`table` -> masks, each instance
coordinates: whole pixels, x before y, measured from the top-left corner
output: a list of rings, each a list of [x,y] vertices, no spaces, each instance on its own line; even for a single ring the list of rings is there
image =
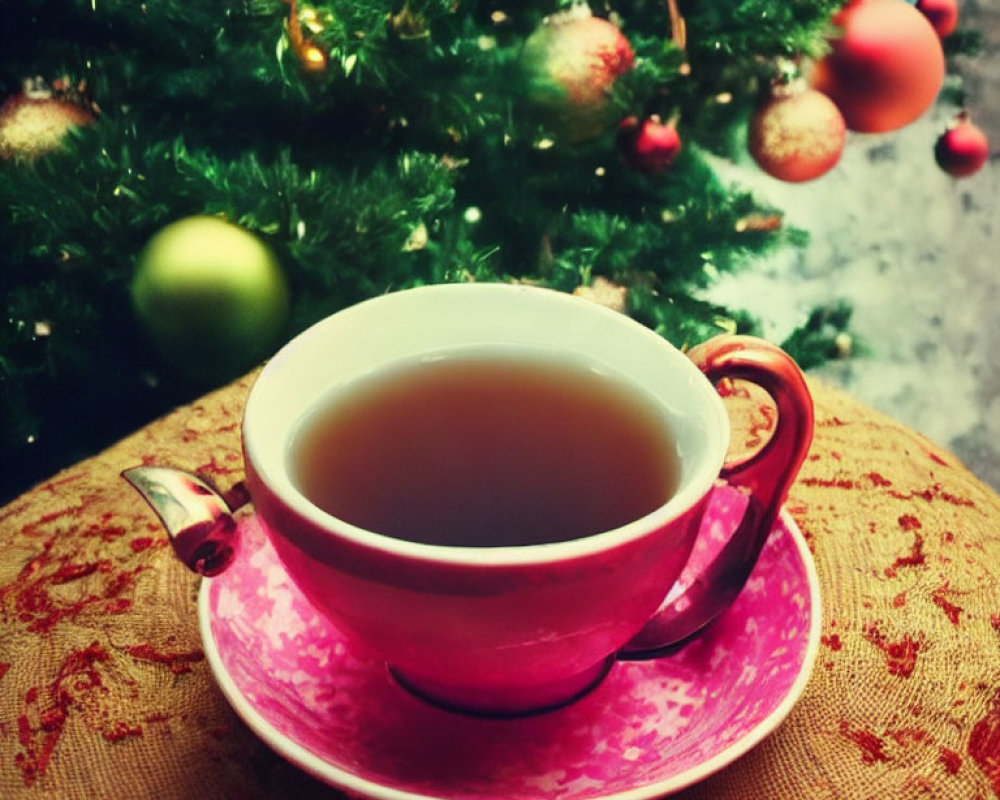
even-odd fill
[[[137,464],[165,464],[197,472],[225,491],[243,478],[238,419],[253,373],[158,420],[96,456],[67,469],[0,509],[0,796],[12,800],[97,800],[104,798],[336,798],[342,796],[281,760],[244,727],[215,686],[198,637],[195,601],[199,580],[174,558],[158,520],[118,473]],[[1000,796],[1000,498],[949,454],[905,427],[825,384],[810,380],[818,414],[814,443],[786,505],[813,550],[823,600],[822,645],[811,680],[798,704],[774,735],[722,772],[678,795],[683,800],[753,798],[809,800],[918,799],[988,800]],[[754,439],[768,424],[769,412],[751,399],[735,409],[739,439]]]

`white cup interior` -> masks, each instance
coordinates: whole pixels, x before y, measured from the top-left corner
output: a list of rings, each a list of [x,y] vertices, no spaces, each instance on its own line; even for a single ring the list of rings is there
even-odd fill
[[[715,389],[687,357],[656,334],[627,317],[583,299],[550,290],[506,284],[449,284],[430,286],[381,296],[350,307],[319,322],[288,343],[265,367],[248,397],[243,423],[244,454],[263,483],[297,513],[327,529],[373,547],[445,561],[488,563],[544,561],[600,549],[624,538],[639,536],[686,511],[706,494],[721,469],[729,439],[729,418]],[[324,512],[301,494],[289,474],[290,448],[300,424],[336,389],[391,362],[477,345],[527,347],[563,350],[642,388],[662,409],[676,445],[680,471],[677,490],[662,507],[616,530],[565,542],[513,547],[467,548],[410,542],[363,531]]]

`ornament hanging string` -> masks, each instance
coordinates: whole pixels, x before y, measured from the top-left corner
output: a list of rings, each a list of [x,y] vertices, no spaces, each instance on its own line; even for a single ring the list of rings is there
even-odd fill
[[[686,49],[686,23],[683,17],[680,13],[677,0],[666,0],[669,15],[671,24],[671,36],[672,40],[682,52]]]

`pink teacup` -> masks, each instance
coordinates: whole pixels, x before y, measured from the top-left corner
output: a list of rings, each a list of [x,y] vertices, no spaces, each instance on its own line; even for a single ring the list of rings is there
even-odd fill
[[[540,711],[567,703],[596,684],[617,658],[655,658],[696,633],[732,603],[748,578],[811,442],[813,405],[800,370],[783,351],[757,338],[720,336],[685,354],[626,316],[564,293],[516,285],[464,284],[424,287],[370,299],[321,321],[286,345],[261,372],[249,395],[242,424],[247,486],[258,516],[288,574],[314,606],[358,646],[383,659],[403,686],[442,705],[469,712],[508,715]],[[204,575],[218,574],[232,557],[235,526],[225,503],[205,485],[173,469],[142,466],[123,474],[150,500],[171,532],[179,557]],[[730,421],[714,385],[727,378],[748,380],[766,389],[776,404],[777,422],[771,438],[757,453],[726,464]],[[675,584],[691,553],[709,497],[720,477],[743,491],[747,507],[735,532],[698,574]],[[410,389],[443,366],[452,381],[421,406]],[[406,398],[401,417],[373,417],[371,413]],[[621,506],[637,484],[650,485],[654,494]],[[484,364],[491,384],[469,401]],[[333,420],[340,436],[328,439],[317,419]],[[607,449],[589,449],[588,437],[611,444]],[[612,406],[595,402],[611,387]],[[451,505],[474,510],[450,517]],[[358,387],[374,385],[376,394],[358,394]],[[416,438],[427,427],[437,438]]]
[[[446,706],[477,712],[515,715],[565,704],[595,684],[619,655],[652,655],[677,638],[676,618],[713,617],[740,589],[805,455],[812,433],[812,403],[800,372],[788,356],[766,342],[746,337],[718,337],[686,355],[635,321],[583,299],[539,288],[493,284],[462,284],[425,287],[381,296],[334,314],[293,339],[266,365],[249,394],[242,426],[248,488],[257,512],[289,574],[312,603],[358,643],[383,658],[403,685]],[[308,498],[293,474],[291,447],[306,419],[336,391],[383,367],[403,361],[435,361],[460,352],[500,346],[515,359],[541,348],[559,358],[585,360],[594,370],[616,376],[651,397],[674,441],[679,472],[673,494],[657,507],[615,527],[568,540],[535,544],[481,543],[477,546],[429,543],[379,533],[345,521]],[[721,474],[751,494],[747,517],[719,569],[695,592],[663,603],[691,552],[710,490]],[[748,379],[764,387],[776,401],[779,417],[775,433],[762,451],[742,464],[724,464],[729,440],[728,416],[713,384],[726,377]],[[691,633],[708,619],[689,624]]]

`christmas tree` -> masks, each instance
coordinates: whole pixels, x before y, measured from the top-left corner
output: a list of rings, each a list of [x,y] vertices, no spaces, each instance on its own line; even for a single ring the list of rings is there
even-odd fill
[[[0,4],[0,196],[4,316],[0,323],[0,496],[6,497],[173,407],[249,369],[295,332],[346,305],[379,293],[438,281],[523,281],[591,295],[617,306],[680,346],[726,330],[757,331],[751,315],[704,300],[704,291],[721,273],[747,268],[770,249],[801,244],[807,234],[782,225],[781,212],[720,181],[712,161],[746,151],[748,124],[761,167],[788,180],[813,179],[837,162],[848,115],[826,69],[824,127],[809,126],[792,158],[766,141],[767,125],[751,121],[778,104],[779,94],[836,50],[841,0],[736,0],[603,3],[405,0],[385,4],[364,0],[151,0],[141,5],[121,0],[24,0]],[[836,337],[849,323],[850,310],[831,302],[782,343],[805,368],[836,353]],[[942,52],[973,49],[975,35],[947,30]],[[776,124],[784,134],[798,129],[794,116]]]

